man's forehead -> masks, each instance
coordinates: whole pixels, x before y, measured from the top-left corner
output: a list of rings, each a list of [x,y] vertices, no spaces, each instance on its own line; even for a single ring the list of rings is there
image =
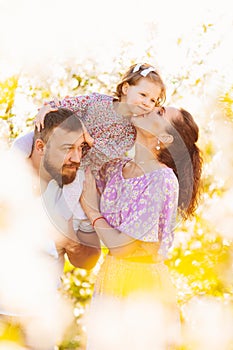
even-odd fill
[[[50,138],[50,142],[51,142],[62,145],[63,144],[78,144],[84,142],[84,137],[83,132],[82,130],[74,131],[70,131],[57,127],[52,134]]]

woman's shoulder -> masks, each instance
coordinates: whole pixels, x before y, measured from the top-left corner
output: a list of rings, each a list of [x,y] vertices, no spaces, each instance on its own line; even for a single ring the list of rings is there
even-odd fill
[[[173,170],[170,168],[166,166],[164,166],[149,174],[150,182],[151,185],[156,185],[154,184],[165,186],[171,185],[177,187],[178,185],[178,180]]]

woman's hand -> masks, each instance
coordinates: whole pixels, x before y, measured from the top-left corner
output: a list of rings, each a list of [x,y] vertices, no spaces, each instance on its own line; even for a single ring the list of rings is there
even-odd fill
[[[83,189],[82,194],[80,198],[80,203],[89,220],[93,221],[94,218],[101,215],[100,212],[99,207],[100,197],[96,187],[96,182],[94,177],[92,173],[91,172],[90,168],[87,168],[85,172],[85,180],[83,184]]]
[[[35,125],[37,128],[39,132],[44,128],[44,121],[46,114],[47,114],[52,111],[57,111],[60,104],[57,98],[53,98],[55,99],[53,100],[56,106],[54,109],[48,102],[45,102],[43,106],[43,107],[40,108],[36,116],[35,117]]]

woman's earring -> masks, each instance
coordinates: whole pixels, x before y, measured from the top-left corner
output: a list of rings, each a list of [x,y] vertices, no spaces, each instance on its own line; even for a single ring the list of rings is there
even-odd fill
[[[160,140],[158,139],[157,143],[156,150],[160,150],[161,146],[160,148]]]

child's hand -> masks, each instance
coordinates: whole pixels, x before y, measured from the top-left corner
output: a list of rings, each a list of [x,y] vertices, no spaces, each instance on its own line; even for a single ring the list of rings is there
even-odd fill
[[[56,106],[54,109],[48,102],[45,102],[43,106],[43,107],[40,108],[36,116],[35,117],[35,125],[37,128],[39,132],[44,128],[44,119],[46,115],[47,114],[52,111],[57,111],[60,104],[58,99],[56,98],[54,98],[54,102]]]

